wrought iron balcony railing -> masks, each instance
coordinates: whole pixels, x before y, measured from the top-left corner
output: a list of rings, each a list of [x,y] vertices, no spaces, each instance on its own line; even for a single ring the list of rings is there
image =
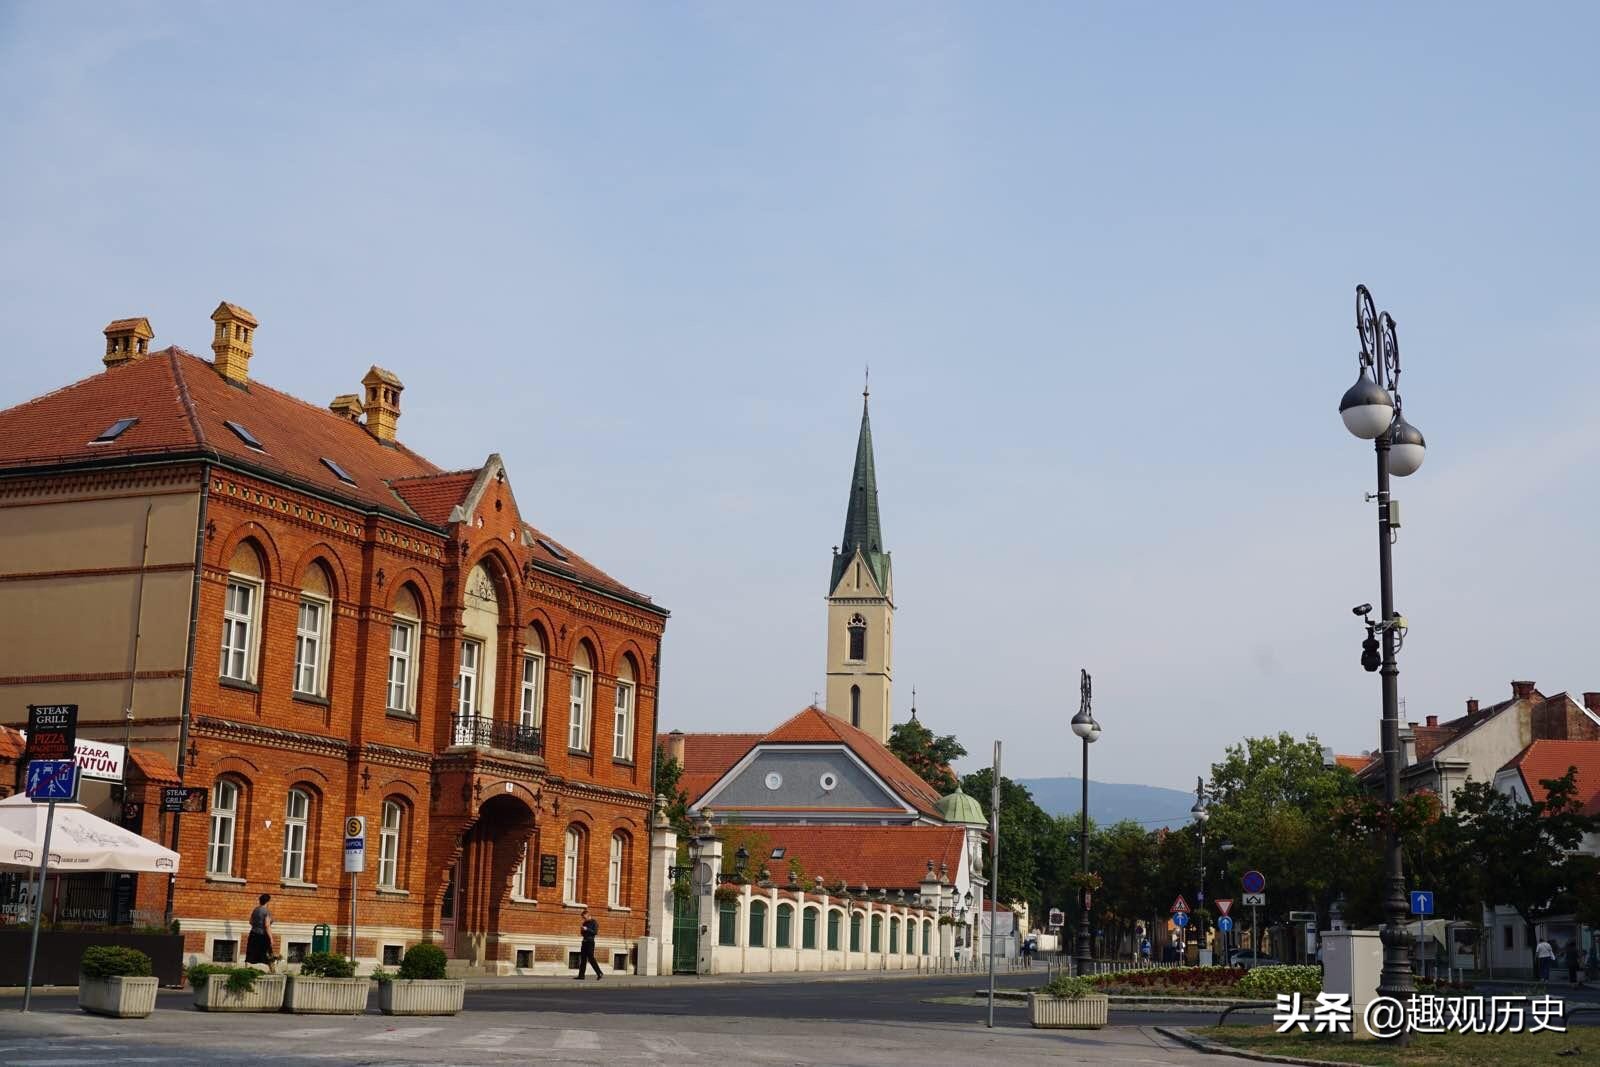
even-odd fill
[[[485,716],[457,714],[453,720],[453,745],[483,747],[528,754],[540,754],[542,750],[542,737],[539,727],[518,723],[498,721]]]

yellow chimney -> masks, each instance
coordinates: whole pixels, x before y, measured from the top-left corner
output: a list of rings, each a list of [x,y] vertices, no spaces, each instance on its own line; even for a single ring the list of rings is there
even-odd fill
[[[359,424],[363,414],[363,409],[360,394],[341,394],[333,399],[328,406],[330,411]]]
[[[380,442],[391,444],[395,441],[397,424],[400,411],[400,395],[404,387],[399,378],[391,372],[374,365],[361,381],[366,391],[363,403],[367,428]]]
[[[141,358],[147,354],[149,342],[154,336],[148,318],[138,317],[113,321],[105,327],[106,348],[103,361],[107,368],[124,364]]]
[[[253,333],[259,323],[247,309],[222,301],[210,317],[217,325],[212,347],[214,354],[214,368],[229,382],[239,385],[248,383],[248,367],[252,352]]]

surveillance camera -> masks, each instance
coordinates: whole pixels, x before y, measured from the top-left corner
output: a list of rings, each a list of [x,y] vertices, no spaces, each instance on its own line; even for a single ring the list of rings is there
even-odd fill
[[[1360,616],[1367,616],[1372,610],[1372,605],[1369,603],[1356,606],[1351,609],[1353,614]]]

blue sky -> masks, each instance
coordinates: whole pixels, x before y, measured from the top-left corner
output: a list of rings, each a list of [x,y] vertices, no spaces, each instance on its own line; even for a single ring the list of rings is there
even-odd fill
[[[1008,774],[1073,773],[1076,670],[1091,669],[1105,734],[1093,753],[1095,777],[1184,787],[1238,737],[1287,729],[1353,752],[1377,745],[1378,678],[1360,672],[1351,604],[1377,600],[1371,452],[1341,429],[1336,401],[1354,377],[1353,286],[1364,281],[1400,323],[1408,414],[1430,441],[1426,466],[1397,489],[1406,519],[1396,550],[1398,603],[1413,624],[1400,679],[1410,719],[1505,697],[1514,676],[1552,691],[1600,689],[1593,639],[1596,341],[1597,14],[1586,5],[1536,5],[1511,18],[1490,5],[642,4],[65,4],[0,2],[0,237],[0,404],[12,404],[97,369],[104,322],[144,313],[162,342],[207,351],[210,308],[228,298],[261,318],[252,375],[317,401],[351,390],[372,361],[404,378],[403,440],[450,468],[502,452],[529,518],[670,608],[660,712],[668,729],[755,729],[777,723],[822,689],[825,581],[843,521],[864,364],[871,363],[881,504],[898,590],[896,701],[979,753],[1005,739]]]

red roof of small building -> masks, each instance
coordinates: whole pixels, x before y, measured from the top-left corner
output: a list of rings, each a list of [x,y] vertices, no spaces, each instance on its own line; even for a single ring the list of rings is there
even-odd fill
[[[148,781],[176,784],[180,782],[176,769],[166,756],[155,750],[147,748],[131,748],[128,754],[130,763]]]
[[[852,890],[864,884],[873,889],[914,889],[927,877],[927,866],[931,860],[936,877],[942,863],[952,879],[959,870],[965,830],[954,826],[873,826],[783,825],[757,828],[774,849],[784,848],[783,858],[766,861],[776,883],[784,884],[783,868],[792,860],[797,862],[803,872],[802,888],[819,874],[829,887],[842,878]]]
[[[1577,767],[1575,796],[1584,815],[1600,815],[1600,741],[1536,740],[1528,745],[1502,769],[1513,769],[1517,771],[1531,800],[1538,802],[1548,798],[1548,790],[1542,785],[1543,781],[1561,778],[1570,768]]]
[[[25,742],[22,732],[5,726],[0,726],[0,760],[16,761],[21,758],[25,749]]]
[[[1335,756],[1335,760],[1338,766],[1358,773],[1370,764],[1376,758],[1370,755],[1346,755],[1340,754]]]

